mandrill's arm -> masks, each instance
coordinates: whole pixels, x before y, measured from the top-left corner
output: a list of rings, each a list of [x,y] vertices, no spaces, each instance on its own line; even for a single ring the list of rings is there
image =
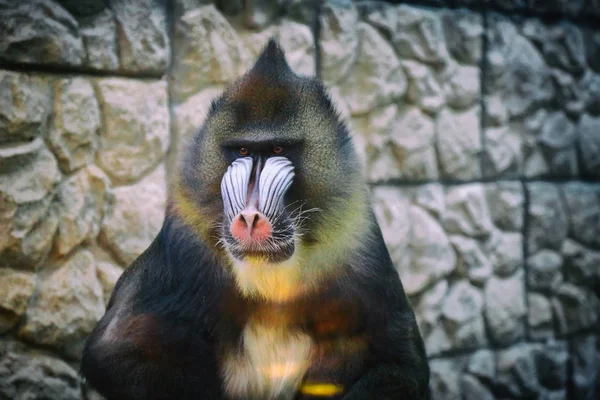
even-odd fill
[[[109,400],[178,400],[197,399],[218,400],[222,399],[218,370],[216,366],[214,342],[210,335],[216,299],[212,293],[219,288],[218,282],[209,274],[211,262],[203,246],[193,235],[189,235],[172,217],[167,216],[163,229],[151,245],[122,275],[116,285],[105,314],[88,338],[82,357],[81,370],[89,385]],[[197,268],[198,262],[205,267]]]
[[[356,272],[356,282],[359,286],[356,290],[361,292],[366,313],[366,331],[370,344],[370,349],[368,369],[343,396],[343,400],[364,400],[368,399],[389,400],[429,400],[429,368],[424,346],[413,312],[407,299],[397,272],[392,263],[378,228],[375,233],[377,245],[370,246],[369,254],[361,258],[365,264],[354,268]]]
[[[342,400],[365,400],[369,399],[388,400],[428,400],[429,369],[422,341],[411,311],[408,309],[403,312],[398,312],[391,316],[387,324],[378,324],[368,330],[381,328],[381,332],[370,332],[372,346],[371,361],[367,370],[345,394]]]
[[[419,374],[417,367],[414,371],[405,366],[394,364],[380,364],[370,369],[350,390],[341,400],[366,400],[370,399],[387,400],[425,400],[429,399],[427,386],[423,386],[424,377]]]

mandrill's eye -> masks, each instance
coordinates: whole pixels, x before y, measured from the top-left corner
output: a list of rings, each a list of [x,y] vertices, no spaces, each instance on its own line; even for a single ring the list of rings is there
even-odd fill
[[[279,154],[283,153],[283,147],[279,146],[273,146],[273,149],[272,150],[274,154]]]
[[[244,147],[240,147],[238,150],[238,154],[242,156],[245,156],[249,154],[249,153],[248,149]]]

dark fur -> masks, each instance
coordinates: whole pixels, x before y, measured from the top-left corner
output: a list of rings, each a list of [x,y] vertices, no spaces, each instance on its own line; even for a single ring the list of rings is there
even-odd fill
[[[351,193],[360,176],[358,164],[346,127],[339,122],[323,88],[316,80],[298,77],[289,70],[281,50],[271,41],[254,69],[213,104],[206,126],[200,131],[184,164],[180,190],[195,211],[193,216],[181,208],[177,199],[170,202],[162,229],[152,244],[126,271],[117,283],[105,314],[88,339],[82,358],[82,372],[90,384],[110,400],[197,399],[224,399],[219,371],[218,346],[236,346],[249,313],[272,306],[260,300],[242,297],[236,288],[223,253],[214,243],[215,226],[222,211],[218,182],[229,162],[226,149],[210,146],[211,134],[216,128],[224,134],[222,140],[236,140],[236,132],[243,131],[259,142],[266,126],[271,131],[295,129],[299,135],[285,139],[303,141],[300,113],[310,113],[318,124],[329,124],[335,133],[307,150],[308,144],[289,156],[295,163],[297,176],[287,201],[306,199],[311,207],[319,207],[325,211],[307,222],[305,241],[317,240],[310,229],[323,222]],[[374,217],[370,213],[371,230],[331,273],[322,279],[317,291],[284,306],[278,306],[277,311],[292,316],[295,326],[311,335],[316,344],[325,346],[339,337],[367,345],[365,359],[355,359],[351,353],[337,358],[324,357],[309,369],[306,379],[326,379],[344,386],[343,399],[427,399],[429,372],[424,348],[415,319]],[[118,315],[118,322],[111,328],[109,340],[102,339],[108,326]]]

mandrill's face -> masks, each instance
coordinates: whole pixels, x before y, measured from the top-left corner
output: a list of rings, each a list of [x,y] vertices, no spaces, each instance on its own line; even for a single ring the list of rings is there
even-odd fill
[[[226,256],[239,285],[245,294],[284,298],[309,276],[314,277],[344,255],[365,228],[366,209],[365,192],[358,162],[347,129],[339,121],[322,85],[316,79],[298,76],[290,70],[280,49],[271,43],[250,71],[227,89],[213,104],[205,124],[195,137],[183,166],[177,201],[179,213],[222,255]]]
[[[223,176],[221,183],[221,192],[224,208],[223,212],[224,220],[221,234],[223,244],[233,258],[241,261],[249,258],[272,263],[284,262],[294,254],[296,233],[300,227],[300,206],[291,210],[286,201],[286,195],[293,183],[295,174],[293,162],[286,156],[286,149],[282,146],[275,144],[266,149],[253,146],[242,146],[235,150],[236,157]]]

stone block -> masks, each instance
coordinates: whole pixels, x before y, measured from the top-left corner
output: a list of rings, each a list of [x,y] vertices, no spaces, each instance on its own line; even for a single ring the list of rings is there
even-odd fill
[[[111,191],[108,196],[108,208],[102,223],[100,239],[104,246],[112,253],[124,268],[132,262],[148,247],[160,230],[165,215],[167,186],[164,165],[160,165],[157,169],[144,179],[135,184],[116,188]]]
[[[432,283],[450,274],[456,267],[456,257],[447,235],[442,228],[438,220],[419,207],[411,204],[409,199],[403,195],[403,191],[397,188],[381,187],[374,190],[375,211],[391,253],[392,259],[399,269],[406,291],[409,295],[416,294]]]
[[[107,193],[109,189],[109,181],[107,177],[99,168],[93,166],[82,170],[62,182],[59,186],[56,200],[59,221],[55,244],[57,254],[63,256],[68,254],[76,247],[87,241],[93,241],[99,233],[101,222],[105,212]]]
[[[132,3],[125,0],[85,0],[81,1],[63,0],[57,2],[50,0],[34,0],[25,2],[16,0],[3,0],[0,5],[0,58],[10,62],[55,66],[159,76],[165,72],[170,58],[170,44],[167,37],[166,16],[166,2],[162,0]]]
[[[527,183],[527,189],[530,201],[528,211],[527,209],[529,223],[528,232],[527,243],[529,254],[533,254],[542,249],[546,249],[559,251],[568,234],[568,218],[564,203],[561,197],[559,189],[556,185],[549,183]]]
[[[352,116],[361,116],[376,108],[393,103],[403,97],[407,89],[407,78],[397,57],[392,47],[375,28],[363,22],[359,22],[357,26],[359,41],[359,52],[354,66],[348,73],[345,78],[336,85],[339,89],[341,98],[345,101]]]
[[[85,78],[63,79],[55,84],[53,118],[48,134],[48,143],[56,156],[62,169],[67,172],[71,172],[93,162],[97,145],[97,139],[100,127],[100,109],[91,82]]]
[[[600,304],[597,296],[588,289],[576,286],[569,283],[563,283],[558,289],[556,295],[552,300],[552,305],[559,335],[566,335],[576,333],[579,331],[594,327],[598,320],[600,312]]]
[[[26,144],[0,147],[0,201],[3,218],[5,223],[0,230],[0,248],[3,264],[13,265],[18,268],[33,270],[43,258],[47,255],[51,248],[58,221],[56,211],[51,205],[54,189],[61,177],[56,160],[52,154],[45,146],[40,137]]]
[[[468,400],[491,400],[495,399],[495,398],[489,388],[488,388],[479,380],[471,375],[465,374],[461,379],[461,388],[463,395],[463,399]]]
[[[127,72],[136,73],[154,74],[159,75],[165,72],[170,58],[170,46],[166,29],[166,0],[156,0],[137,2],[133,2],[126,0],[108,0],[115,17],[120,63],[120,69]]]
[[[83,348],[85,338],[90,334],[96,323],[105,311],[101,286],[97,279],[95,261],[92,254],[86,250],[78,250],[61,265],[48,267],[41,273],[39,291],[28,308],[25,323],[19,328],[19,334],[21,338],[38,344],[52,347],[71,359],[79,359]]]
[[[323,77],[332,94],[337,107],[344,117],[349,117],[357,149],[367,172],[367,179],[372,182],[399,180],[413,182],[441,179],[465,181],[481,177],[480,162],[482,152],[479,103],[480,93],[479,64],[484,25],[480,14],[466,10],[426,9],[411,5],[393,5],[382,2],[326,2],[325,11],[321,19],[323,30],[321,34]]]
[[[326,1],[321,16],[321,33],[320,40],[322,64],[322,79],[327,85],[334,86],[345,78],[351,71],[360,51],[359,45],[361,41],[358,27],[359,13],[352,1],[344,6],[338,6]],[[387,53],[387,46],[385,49]]]
[[[364,154],[365,172],[369,180],[374,182],[398,179],[415,180],[431,180],[439,178],[438,163],[436,158],[435,137],[435,124],[431,117],[425,114],[416,107],[400,107],[395,104],[375,110],[362,120],[354,119],[350,122],[350,128],[354,137],[359,137],[357,144],[359,154]]]
[[[600,306],[597,294],[599,253],[600,247],[598,240],[600,225],[600,185],[572,182],[563,184],[541,183],[527,183],[529,206],[527,211],[529,226],[527,230],[527,257],[528,285],[531,290],[545,294],[544,298],[533,296],[534,302],[529,304],[541,308],[537,311],[547,315],[547,301],[550,301],[557,335],[570,335],[595,326],[600,314]],[[542,324],[541,318],[536,318],[530,308],[530,324]],[[533,335],[549,336],[547,321],[539,335],[532,331]]]
[[[91,69],[113,71],[118,70],[120,65],[119,56],[117,46],[118,41],[117,36],[117,24],[113,11],[107,8],[101,12],[81,18],[80,23],[80,31],[85,51],[85,56],[84,65]]]
[[[467,361],[467,357],[456,357],[450,358],[435,359],[430,361],[430,390],[432,399],[459,399],[463,398],[461,380],[463,376],[461,372],[464,366]]]
[[[78,21],[66,10],[62,6],[51,0],[33,0],[29,1],[9,0],[2,0],[0,4],[0,59],[16,63],[24,63],[48,65],[82,66],[84,57],[84,49],[82,40],[78,30]]]
[[[101,130],[98,145],[97,163],[110,176],[113,182],[118,184],[131,183],[138,180],[158,165],[165,156],[170,143],[169,128],[169,114],[167,106],[167,93],[165,81],[148,82],[122,78],[97,79],[96,85],[105,124]]]
[[[549,299],[542,294],[531,292],[528,296],[527,304],[528,308],[528,318],[529,334],[530,338],[535,340],[551,338],[554,334],[552,305]]]
[[[465,64],[474,65],[478,65],[482,57],[482,43],[484,32],[481,15],[464,9],[459,9],[445,12],[442,17],[445,38],[448,49],[451,55],[458,61]]]
[[[0,297],[0,333],[3,333],[16,325],[24,314],[27,308],[28,303],[35,289],[35,274],[17,271],[7,268],[0,268],[0,293],[3,293]]]
[[[41,352],[29,349],[24,345],[16,341],[3,339],[0,343],[0,397],[7,399],[40,399],[38,398],[73,400],[81,399],[78,374],[76,370],[64,361]]]
[[[173,78],[170,88],[176,102],[180,102],[208,87],[217,84],[225,84],[240,76],[246,69],[250,60],[250,52],[242,44],[240,37],[225,17],[218,12],[214,5],[207,5],[188,11],[177,20],[175,26],[174,38],[172,74]]]
[[[505,398],[522,398],[535,397],[541,388],[536,367],[536,354],[543,346],[539,344],[522,343],[497,352],[497,377],[495,384],[500,391],[506,394]]]
[[[587,39],[585,27],[568,22],[550,22],[535,18],[512,19],[491,12],[487,34],[489,47],[486,57],[489,67],[483,80],[485,97],[483,168],[485,177],[550,177],[570,178],[585,175],[593,176],[592,167],[596,161],[596,137],[587,133],[594,122],[585,113],[597,114],[599,83],[595,72],[591,71],[585,58],[586,48],[596,46]],[[587,147],[582,151],[582,135]]]
[[[487,282],[484,290],[485,302],[485,315],[490,337],[493,342],[504,345],[515,342],[523,338],[525,330],[525,323],[524,316],[527,314],[524,282],[522,270],[507,278],[492,278]]]
[[[24,142],[30,141],[46,133],[48,117],[52,109],[52,91],[49,79],[24,73],[20,73],[0,70],[0,144]]]
[[[600,341],[597,335],[586,335],[571,339],[569,345],[570,357],[572,365],[573,371],[572,379],[574,388],[573,393],[573,398],[577,400],[591,399],[597,398],[600,393],[600,389],[599,385],[600,379]]]
[[[429,355],[434,356],[453,350],[475,349],[488,345],[490,338],[496,343],[505,345],[524,338],[527,312],[523,270],[523,239],[519,220],[507,222],[506,213],[519,213],[521,221],[524,214],[524,198],[522,185],[506,182],[485,184],[469,184],[444,186],[437,184],[398,187],[378,186],[373,190],[375,212],[392,258],[414,307],[418,323]],[[520,229],[513,231],[504,231],[516,227]]]

